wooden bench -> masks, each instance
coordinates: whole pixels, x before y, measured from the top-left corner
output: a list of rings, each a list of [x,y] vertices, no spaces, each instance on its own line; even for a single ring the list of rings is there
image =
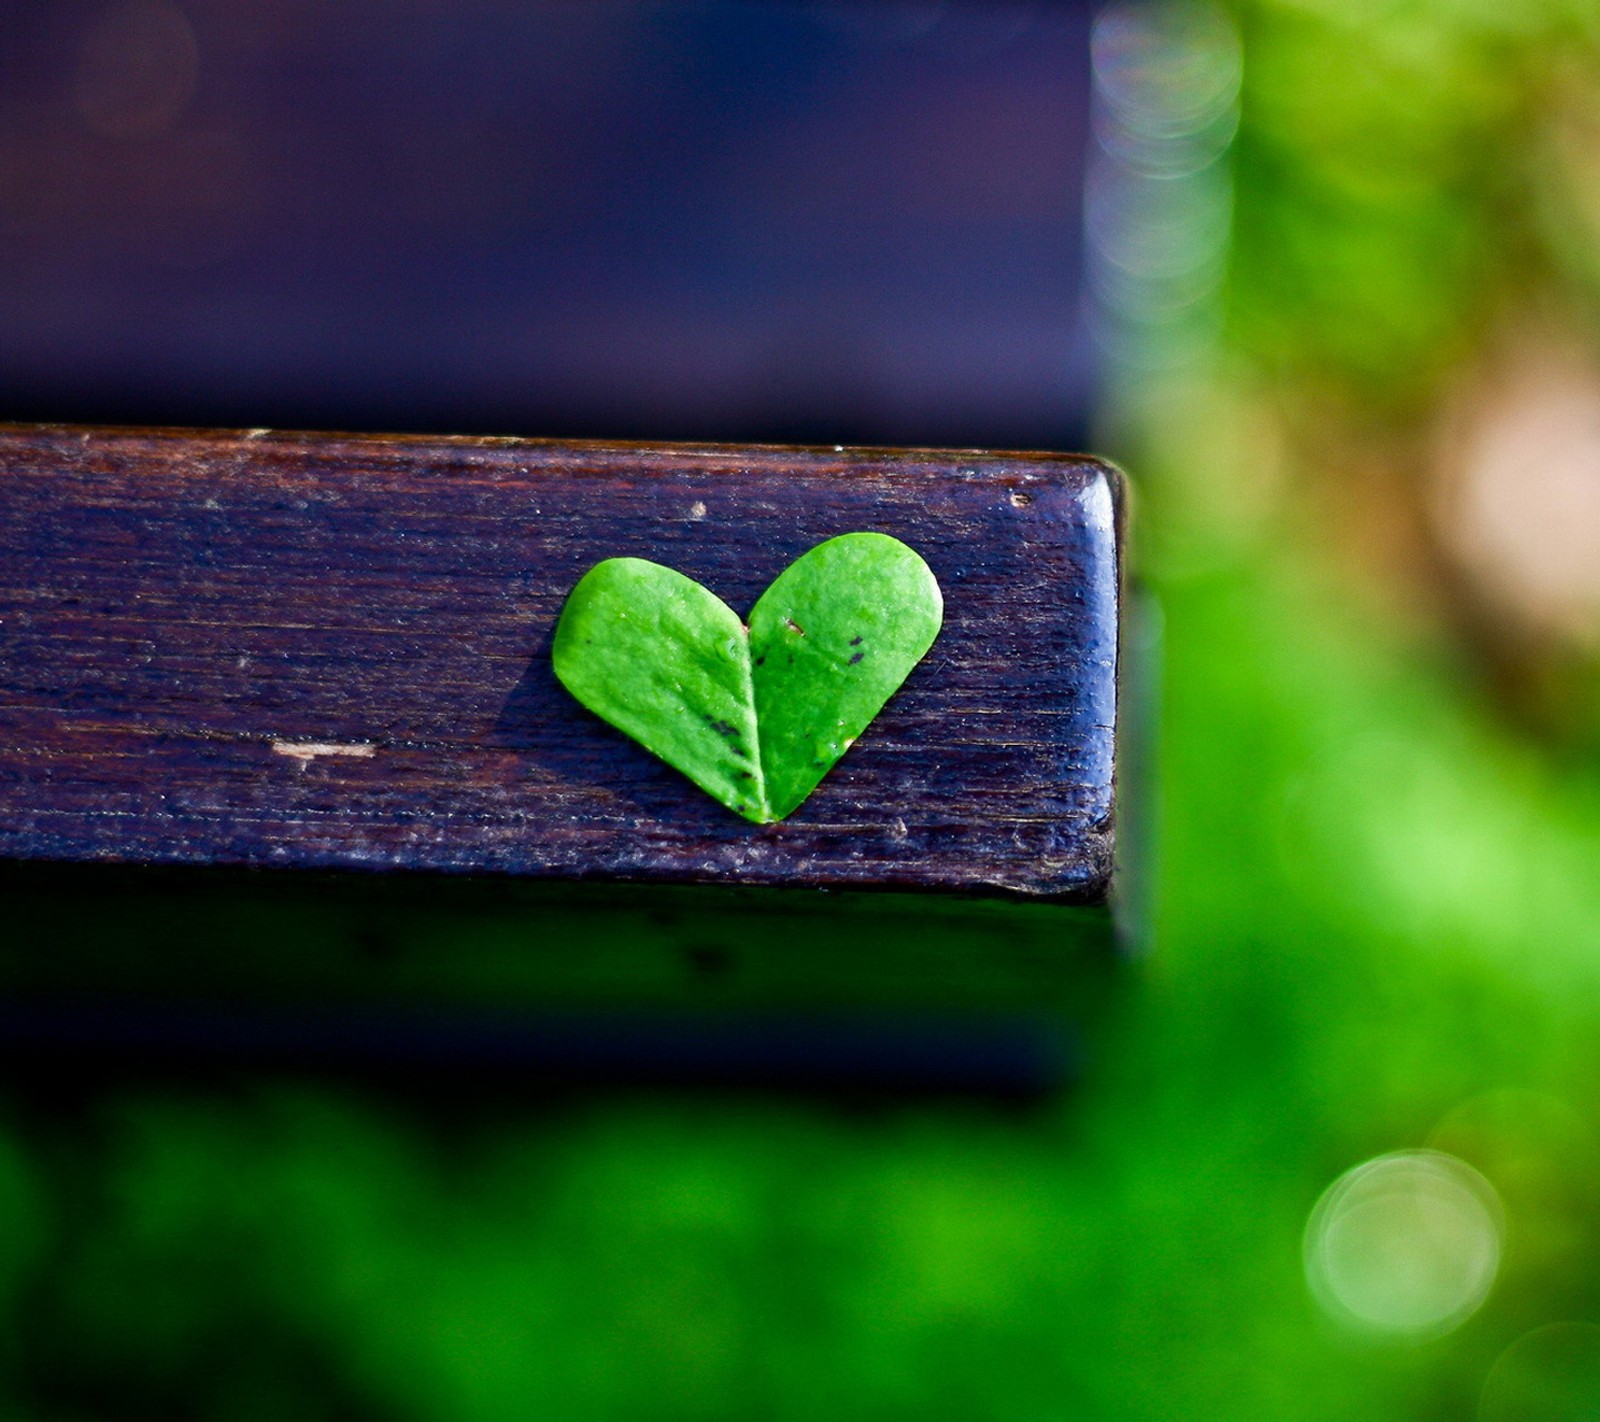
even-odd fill
[[[880,1046],[887,1018],[1012,1020],[1081,985],[1084,963],[1107,959],[1113,886],[1122,491],[1117,473],[1095,459],[1048,454],[575,444],[524,440],[0,427],[0,852],[22,943],[0,961],[6,1033],[15,1044],[227,1036],[222,1018],[169,1005],[228,1001],[237,1035],[267,1049],[306,1032],[308,1004],[333,1024],[322,1039],[360,1056],[400,1004],[413,1047],[454,1003],[438,1048],[499,1041],[484,1012],[545,1014],[520,1051],[552,1056],[551,1010],[569,1024],[690,994],[695,1027],[675,1014],[662,1058],[715,1057],[702,1017],[771,1044],[777,1019],[867,1011]],[[946,597],[945,628],[929,656],[809,800],[781,825],[748,825],[571,700],[550,671],[550,640],[565,595],[594,562],[627,554],[673,565],[743,612],[791,559],[829,536],[865,528],[894,534],[928,560]],[[611,1032],[637,1056],[642,1027]]]

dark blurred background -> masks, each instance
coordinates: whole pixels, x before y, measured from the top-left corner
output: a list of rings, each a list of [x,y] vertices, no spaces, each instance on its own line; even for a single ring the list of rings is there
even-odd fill
[[[346,1076],[108,1077],[65,1098],[19,1068],[0,1100],[0,1395],[17,1418],[1315,1418],[1562,1422],[1600,1409],[1600,18],[1590,0],[1233,0],[1229,3],[839,4],[11,3],[0,6],[0,416],[18,418],[581,435],[1062,446],[1089,440],[1135,473],[1137,563],[1166,610],[1154,940],[1073,1088],[1037,1102],[636,1088],[438,1103]]]
[[[10,3],[0,37],[2,409],[13,418],[615,436],[1060,446],[1083,436],[1092,362],[1080,310],[1079,218],[1088,109],[1088,7],[1070,5],[860,6],[807,4],[351,0],[340,3],[36,3]]]

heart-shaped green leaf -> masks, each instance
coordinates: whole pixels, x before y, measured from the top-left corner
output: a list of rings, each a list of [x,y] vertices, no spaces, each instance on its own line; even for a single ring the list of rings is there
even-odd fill
[[[942,597],[930,569],[912,549],[885,534],[851,533],[826,541],[798,559],[769,586],[752,611],[747,629],[728,606],[699,584],[672,569],[640,559],[620,558],[599,563],[577,583],[563,611],[552,648],[555,674],[580,702],[683,773],[730,809],[759,824],[781,820],[796,808],[864,730],[931,645],[942,624]]]

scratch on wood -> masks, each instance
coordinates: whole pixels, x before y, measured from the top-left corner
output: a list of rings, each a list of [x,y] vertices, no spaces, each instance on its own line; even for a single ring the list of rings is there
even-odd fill
[[[319,757],[328,756],[342,756],[360,758],[370,758],[375,755],[376,747],[370,744],[355,743],[351,744],[274,741],[271,748],[274,753],[306,763]]]

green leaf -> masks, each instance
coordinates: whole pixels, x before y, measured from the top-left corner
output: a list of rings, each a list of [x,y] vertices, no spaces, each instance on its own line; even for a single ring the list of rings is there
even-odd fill
[[[924,560],[900,541],[878,533],[852,533],[824,542],[797,560],[761,595],[746,629],[728,606],[692,579],[664,566],[631,557],[602,561],[579,581],[563,610],[552,651],[556,675],[580,702],[676,768],[727,807],[759,824],[783,819],[797,807],[859,736],[929,648],[941,627],[943,599]]]
[[[798,559],[771,584],[752,610],[749,627],[755,702],[766,791],[774,820],[792,812],[863,732],[931,646],[942,624],[942,598],[934,576],[920,556],[900,541],[878,533],[852,533],[827,541]]]
[[[580,702],[683,773],[730,809],[759,822],[770,820],[758,749],[748,636],[737,615],[709,591],[675,570],[637,558],[604,560],[582,577],[567,600],[554,639],[553,660],[557,677]]]

